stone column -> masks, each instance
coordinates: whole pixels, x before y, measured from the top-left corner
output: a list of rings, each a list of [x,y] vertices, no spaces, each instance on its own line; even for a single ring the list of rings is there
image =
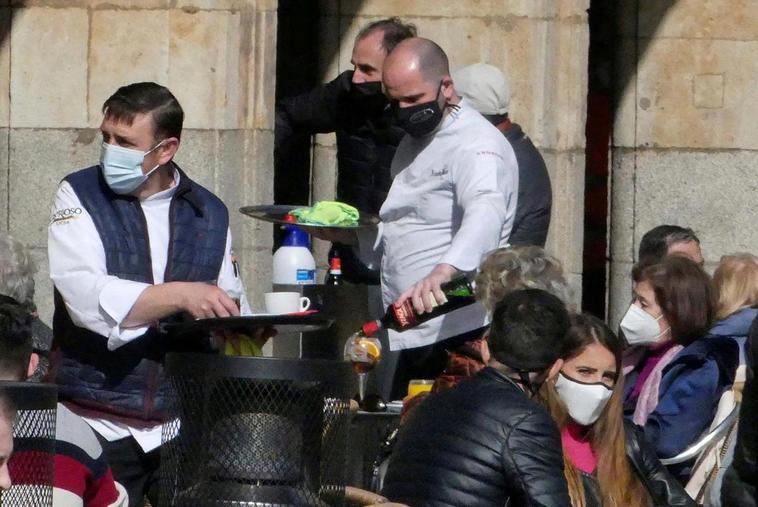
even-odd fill
[[[97,163],[100,147],[101,105],[119,86],[138,81],[155,81],[170,88],[185,109],[184,133],[176,162],[194,179],[216,193],[229,206],[234,244],[253,304],[262,304],[259,297],[270,285],[272,227],[244,218],[236,211],[240,206],[273,200],[273,105],[275,77],[277,0],[23,0],[0,9],[0,34],[6,34],[0,53],[0,224],[30,248],[39,266],[37,281],[37,302],[43,319],[49,321],[52,314],[52,288],[47,269],[46,231],[52,199],[59,180],[69,172]]]
[[[491,63],[509,73],[512,88],[511,117],[522,126],[543,154],[550,172],[553,186],[553,214],[547,248],[564,262],[578,301],[580,297],[582,263],[585,123],[586,109],[588,28],[586,12],[589,2],[585,0],[564,0],[541,2],[512,0],[498,1],[419,0],[415,1],[379,0],[351,1],[324,0],[322,55],[337,55],[323,62],[325,80],[333,79],[338,73],[348,69],[355,35],[362,26],[372,21],[391,16],[400,16],[404,21],[416,24],[420,36],[434,40],[448,53],[452,69],[478,62]],[[318,136],[314,147],[313,200],[334,197],[336,174],[334,137]],[[317,258],[320,263],[325,263],[325,255],[322,250]]]
[[[701,239],[707,268],[713,269],[721,255],[738,251],[758,251],[756,168],[758,164],[758,94],[758,3],[748,0],[732,0],[661,2],[652,0],[622,2],[618,67],[622,78],[614,129],[612,179],[610,321],[615,326],[629,303],[631,291],[630,273],[642,235],[654,226],[665,223],[692,227]]]

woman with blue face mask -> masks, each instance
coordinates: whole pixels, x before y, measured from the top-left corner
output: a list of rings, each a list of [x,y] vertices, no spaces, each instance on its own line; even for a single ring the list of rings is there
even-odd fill
[[[739,348],[734,340],[712,339],[708,332],[714,316],[714,297],[710,278],[699,265],[687,258],[679,256],[670,256],[657,264],[635,266],[633,273],[635,298],[620,326],[627,343],[633,347],[628,350],[624,360],[624,370],[627,381],[624,402],[625,416],[644,430],[646,440],[655,448],[659,458],[669,458],[678,455],[696,440],[712,422],[721,394],[732,384],[739,357]],[[688,478],[691,462],[669,468],[682,479]]]
[[[641,433],[633,424],[624,422],[622,405],[624,384],[621,369],[623,342],[600,320],[589,315],[574,315],[569,333],[563,367],[556,379],[545,384],[539,394],[560,429],[564,453],[564,468],[573,507],[595,507],[606,506],[643,507],[655,505],[695,505],[678,482],[669,474],[646,443]]]

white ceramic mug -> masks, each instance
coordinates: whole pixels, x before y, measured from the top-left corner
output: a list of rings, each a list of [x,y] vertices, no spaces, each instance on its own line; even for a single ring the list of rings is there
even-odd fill
[[[297,292],[272,292],[265,293],[264,297],[266,312],[272,314],[281,314],[296,313],[305,311],[309,308],[311,303],[308,297],[302,296]]]

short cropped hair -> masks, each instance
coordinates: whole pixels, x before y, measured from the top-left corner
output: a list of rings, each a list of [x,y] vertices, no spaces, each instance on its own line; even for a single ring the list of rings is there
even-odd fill
[[[517,371],[543,371],[548,368],[565,353],[564,347],[565,337],[570,325],[569,315],[564,304],[555,296],[545,291],[537,289],[528,289],[510,292],[497,305],[494,311],[488,339],[491,356],[499,362]]]
[[[16,240],[8,233],[0,231],[0,293],[14,299],[29,313],[36,311],[36,307],[34,303],[34,292],[35,288],[34,275],[36,271],[36,267],[30,255],[21,243]]]
[[[635,283],[646,281],[652,286],[658,306],[671,327],[672,339],[677,343],[685,346],[704,335],[709,329],[714,316],[714,301],[710,278],[703,268],[688,258],[680,256],[668,256],[659,263],[653,264],[638,263],[633,269],[632,275]]]
[[[102,111],[105,117],[114,121],[131,125],[137,114],[148,114],[152,117],[153,129],[153,137],[156,142],[169,137],[181,138],[184,115],[183,109],[173,94],[165,87],[152,82],[140,82],[121,87],[103,103]]]
[[[355,41],[357,43],[373,33],[380,30],[383,32],[382,47],[387,54],[393,50],[397,44],[402,41],[416,36],[417,32],[416,26],[412,24],[403,23],[401,19],[397,17],[391,17],[370,23],[361,29],[357,35]]]
[[[4,387],[0,383],[0,418],[3,418],[12,429],[15,424],[17,417],[17,408],[12,396],[8,393]]]
[[[31,316],[16,300],[7,296],[0,295],[0,380],[25,381],[32,349]]]
[[[722,257],[719,264],[714,273],[713,279],[716,301],[715,317],[721,320],[741,309],[758,304],[758,257],[748,253],[737,253],[730,255],[726,255]]]
[[[521,289],[539,289],[544,290],[558,297],[564,304],[568,304],[570,291],[560,261],[546,252],[543,248],[536,246],[516,246],[499,248],[488,253],[481,264],[475,282],[475,294],[477,298],[491,314],[497,304],[507,293]]]
[[[642,238],[639,246],[638,261],[644,264],[652,264],[662,261],[666,256],[671,245],[677,243],[693,241],[699,243],[701,242],[692,229],[674,225],[660,225],[645,233]]]

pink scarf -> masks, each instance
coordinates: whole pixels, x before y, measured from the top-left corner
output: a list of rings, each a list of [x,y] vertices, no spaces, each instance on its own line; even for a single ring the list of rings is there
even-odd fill
[[[647,378],[644,382],[635,406],[635,410],[633,416],[633,422],[640,426],[644,426],[649,416],[656,408],[659,400],[659,389],[663,370],[684,347],[681,345],[674,345],[662,356]],[[625,357],[623,371],[625,375],[634,370],[636,366],[643,367],[639,363],[645,351],[644,347],[640,347],[640,350],[633,350],[630,354]]]

